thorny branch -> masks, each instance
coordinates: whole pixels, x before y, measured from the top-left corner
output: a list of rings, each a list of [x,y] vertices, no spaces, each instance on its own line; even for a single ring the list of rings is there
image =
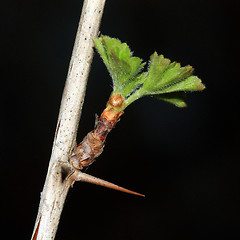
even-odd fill
[[[58,120],[48,171],[42,193],[38,212],[31,240],[43,239],[46,240],[54,239],[57,231],[58,225],[63,207],[69,188],[75,180],[74,178],[69,176],[73,171],[73,169],[69,163],[68,160],[76,141],[76,135],[84,99],[87,80],[93,55],[93,39],[97,37],[98,31],[105,3],[105,0],[85,0],[83,5],[81,17],[77,33],[65,87],[62,99]]]

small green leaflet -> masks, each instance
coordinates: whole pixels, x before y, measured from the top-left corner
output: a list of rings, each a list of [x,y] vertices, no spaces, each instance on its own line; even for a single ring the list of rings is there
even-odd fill
[[[103,36],[94,40],[95,45],[108,70],[113,81],[113,94],[121,94],[124,98],[126,103],[125,107],[126,107],[136,100],[147,95],[154,96],[160,99],[171,103],[179,107],[186,107],[184,92],[189,91],[202,91],[205,87],[199,78],[193,75],[193,68],[189,65],[181,68],[180,63],[173,62],[161,55],[159,55],[155,52],[150,58],[149,66],[147,72],[142,72],[143,68],[145,65],[140,58],[132,56],[132,52],[126,43],[122,43],[117,39],[101,35]]]
[[[132,80],[137,77],[138,73],[141,71],[145,64],[145,63],[141,64],[143,60],[137,57],[133,57],[127,44],[125,43],[121,43],[119,40],[105,36],[101,36],[100,38],[94,40],[95,45],[105,64],[108,70],[113,81],[114,89],[115,92],[120,93],[123,89],[123,87],[127,82]]]

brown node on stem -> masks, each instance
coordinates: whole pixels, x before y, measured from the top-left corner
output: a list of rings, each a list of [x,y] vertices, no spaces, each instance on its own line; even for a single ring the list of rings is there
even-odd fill
[[[104,143],[108,134],[114,127],[119,120],[121,115],[124,113],[122,110],[117,110],[123,108],[125,104],[124,98],[120,94],[116,94],[111,96],[108,102],[106,107],[100,117],[97,121],[94,130],[88,133],[81,143],[74,149],[70,162],[73,167],[80,170],[88,166],[93,163],[98,156],[103,152]]]
[[[86,167],[93,163],[98,156],[102,153],[104,147],[104,143],[108,134],[114,127],[119,120],[121,115],[124,113],[122,109],[124,108],[125,102],[123,97],[119,93],[111,96],[108,102],[106,107],[100,117],[96,122],[94,130],[90,132],[85,136],[83,140],[74,150],[71,158],[70,159],[70,164],[76,169],[81,170]],[[88,182],[103,186],[135,195],[144,196],[144,195],[138,193],[121,187],[109,182],[94,177],[83,173],[79,171],[75,171],[78,172],[78,176],[75,180]]]
[[[120,117],[124,112],[122,110],[118,110],[119,108],[123,108],[125,104],[125,101],[121,94],[114,94],[116,95],[112,95],[109,100],[105,109],[102,114],[100,118],[100,120],[102,119],[106,119],[114,125],[113,127],[115,126]]]
[[[112,95],[109,100],[107,104],[107,105],[111,105],[113,107],[120,108],[124,107],[125,103],[125,101],[122,95],[120,94],[114,94],[116,95]]]

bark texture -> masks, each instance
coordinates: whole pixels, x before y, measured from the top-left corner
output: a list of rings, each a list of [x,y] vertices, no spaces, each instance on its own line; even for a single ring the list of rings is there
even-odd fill
[[[60,109],[56,131],[52,149],[52,153],[47,174],[46,179],[42,193],[37,217],[31,239],[46,240],[54,239],[57,231],[58,225],[63,207],[69,188],[75,180],[71,177],[69,177],[74,170],[68,161],[72,151],[75,145],[78,126],[85,94],[86,86],[93,55],[93,39],[97,37],[105,3],[105,0],[85,0],[83,5],[81,17],[77,33],[69,69]]]

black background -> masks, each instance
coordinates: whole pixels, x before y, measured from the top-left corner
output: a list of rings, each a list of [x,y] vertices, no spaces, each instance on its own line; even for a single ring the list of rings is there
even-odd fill
[[[240,167],[238,150],[239,146],[239,106],[238,102],[239,70],[239,43],[237,39],[239,33],[238,16],[240,4],[238,0],[220,1],[203,0],[199,1],[138,1],[114,0],[106,3],[101,26],[101,33],[118,38],[129,44],[135,55],[147,60],[155,50],[169,58],[180,62],[184,65],[190,64],[196,69],[196,73],[208,87],[204,92],[190,94],[187,109],[180,109],[152,98],[142,98],[127,108],[123,117],[108,138],[105,151],[87,171],[91,174],[145,194],[145,199],[85,183],[76,183],[67,198],[56,239],[177,239],[181,237],[192,239],[232,239],[240,235]],[[1,235],[9,239],[30,239],[47,170],[56,124],[60,102],[82,6],[82,1],[6,1],[2,3],[1,12],[1,136]],[[99,56],[95,54],[89,79],[79,131],[78,142],[94,127],[95,113],[100,114],[104,107],[111,91],[111,80]]]

